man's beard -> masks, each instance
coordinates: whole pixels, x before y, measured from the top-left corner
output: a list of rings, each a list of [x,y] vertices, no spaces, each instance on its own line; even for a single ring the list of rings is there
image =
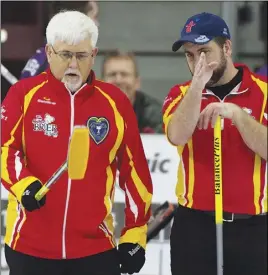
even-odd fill
[[[207,88],[209,87],[216,86],[216,85],[223,76],[225,72],[227,65],[227,60],[224,55],[223,50],[221,52],[221,57],[219,66],[214,70],[212,76],[208,82],[207,82],[206,86]]]
[[[74,93],[80,89],[82,85],[82,80],[79,80],[79,81],[75,83],[71,83],[67,81],[63,81],[63,82],[67,88],[69,90],[73,93]]]
[[[227,65],[227,60],[224,55],[223,50],[222,50],[221,54],[220,63],[218,67],[214,70],[212,76],[205,86],[206,88],[211,87],[218,83],[219,81],[223,76],[225,72]],[[193,72],[190,73],[193,75]]]
[[[216,86],[216,85],[223,76],[225,72],[227,65],[227,61],[224,55],[223,50],[221,53],[221,57],[219,66],[214,70],[212,76],[208,82],[207,83],[205,87],[209,87]]]
[[[62,82],[64,83],[68,90],[69,90],[73,93],[80,89],[83,83],[82,82],[82,78],[80,73],[75,70],[67,70],[65,73],[64,78],[63,76]],[[71,79],[66,78],[65,76],[69,74],[74,74],[78,78],[77,81],[75,81]]]

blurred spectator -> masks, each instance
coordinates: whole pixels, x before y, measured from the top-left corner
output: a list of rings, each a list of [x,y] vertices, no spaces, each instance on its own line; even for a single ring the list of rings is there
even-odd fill
[[[89,16],[92,20],[93,19],[97,26],[99,26],[98,17],[99,12],[99,8],[97,2],[95,1],[87,1],[87,3],[85,7],[85,14]]]
[[[121,89],[127,96],[131,102],[135,111],[138,122],[140,133],[162,133],[162,123],[161,110],[162,106],[160,102],[139,90],[140,88],[140,79],[136,61],[134,54],[130,52],[124,53],[116,50],[107,54],[104,59],[102,66],[102,76],[104,81],[111,83],[115,85]]]
[[[256,71],[257,74],[267,77],[267,64],[264,65],[257,70]]]
[[[47,69],[48,65],[47,59],[45,51],[45,44],[44,46],[36,50],[36,52],[27,62],[21,73],[20,78],[21,79],[26,78],[40,74],[42,72]],[[96,1],[76,1],[76,2],[56,1],[54,7],[56,11],[55,14],[58,11],[66,9],[73,9],[78,10],[84,13],[94,20],[97,25],[99,25],[99,24],[97,19],[99,10]]]

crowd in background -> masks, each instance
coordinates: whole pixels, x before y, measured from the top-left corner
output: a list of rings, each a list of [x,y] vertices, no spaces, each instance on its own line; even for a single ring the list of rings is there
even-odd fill
[[[132,104],[135,111],[141,133],[163,133],[162,124],[162,113],[161,115],[162,102],[158,99],[148,94],[146,90],[141,90],[142,77],[140,74],[140,69],[138,66],[135,53],[130,51],[129,52],[119,49],[110,49],[105,55],[101,70],[101,76],[105,82],[106,81],[116,85],[124,92],[125,92]],[[49,18],[55,13],[60,10],[67,9],[75,9],[83,12],[92,18],[98,26],[102,24],[99,21],[99,15],[100,11],[98,1],[52,1],[49,6],[46,16]],[[47,69],[48,65],[45,52],[45,41],[36,51],[23,65],[19,70],[21,71],[17,78],[22,79],[36,75]],[[259,74],[267,76],[267,65],[265,60],[263,64],[257,64],[255,68],[252,68]],[[5,81],[2,77],[2,84],[1,91],[3,99],[10,85],[6,85]]]

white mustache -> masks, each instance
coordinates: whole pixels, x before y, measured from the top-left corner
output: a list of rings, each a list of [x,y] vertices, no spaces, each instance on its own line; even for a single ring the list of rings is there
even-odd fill
[[[75,74],[79,76],[80,78],[81,76],[81,75],[79,71],[71,70],[70,69],[68,70],[64,73],[64,75],[71,74]]]

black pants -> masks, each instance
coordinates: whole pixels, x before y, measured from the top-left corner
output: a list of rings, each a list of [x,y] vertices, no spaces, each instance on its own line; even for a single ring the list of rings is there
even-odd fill
[[[204,212],[179,206],[175,215],[171,233],[171,265],[172,275],[217,275],[216,258],[216,230],[214,217],[204,213]],[[230,222],[223,222],[223,242],[224,250],[223,254],[224,260],[224,275],[267,275],[267,216],[254,216],[247,219],[241,219]]]
[[[77,259],[58,260],[44,259],[31,256],[17,252],[12,249],[6,245],[5,248],[5,254],[8,265],[10,269],[10,275],[120,275],[119,261],[117,251],[116,249],[111,250],[95,255]]]

